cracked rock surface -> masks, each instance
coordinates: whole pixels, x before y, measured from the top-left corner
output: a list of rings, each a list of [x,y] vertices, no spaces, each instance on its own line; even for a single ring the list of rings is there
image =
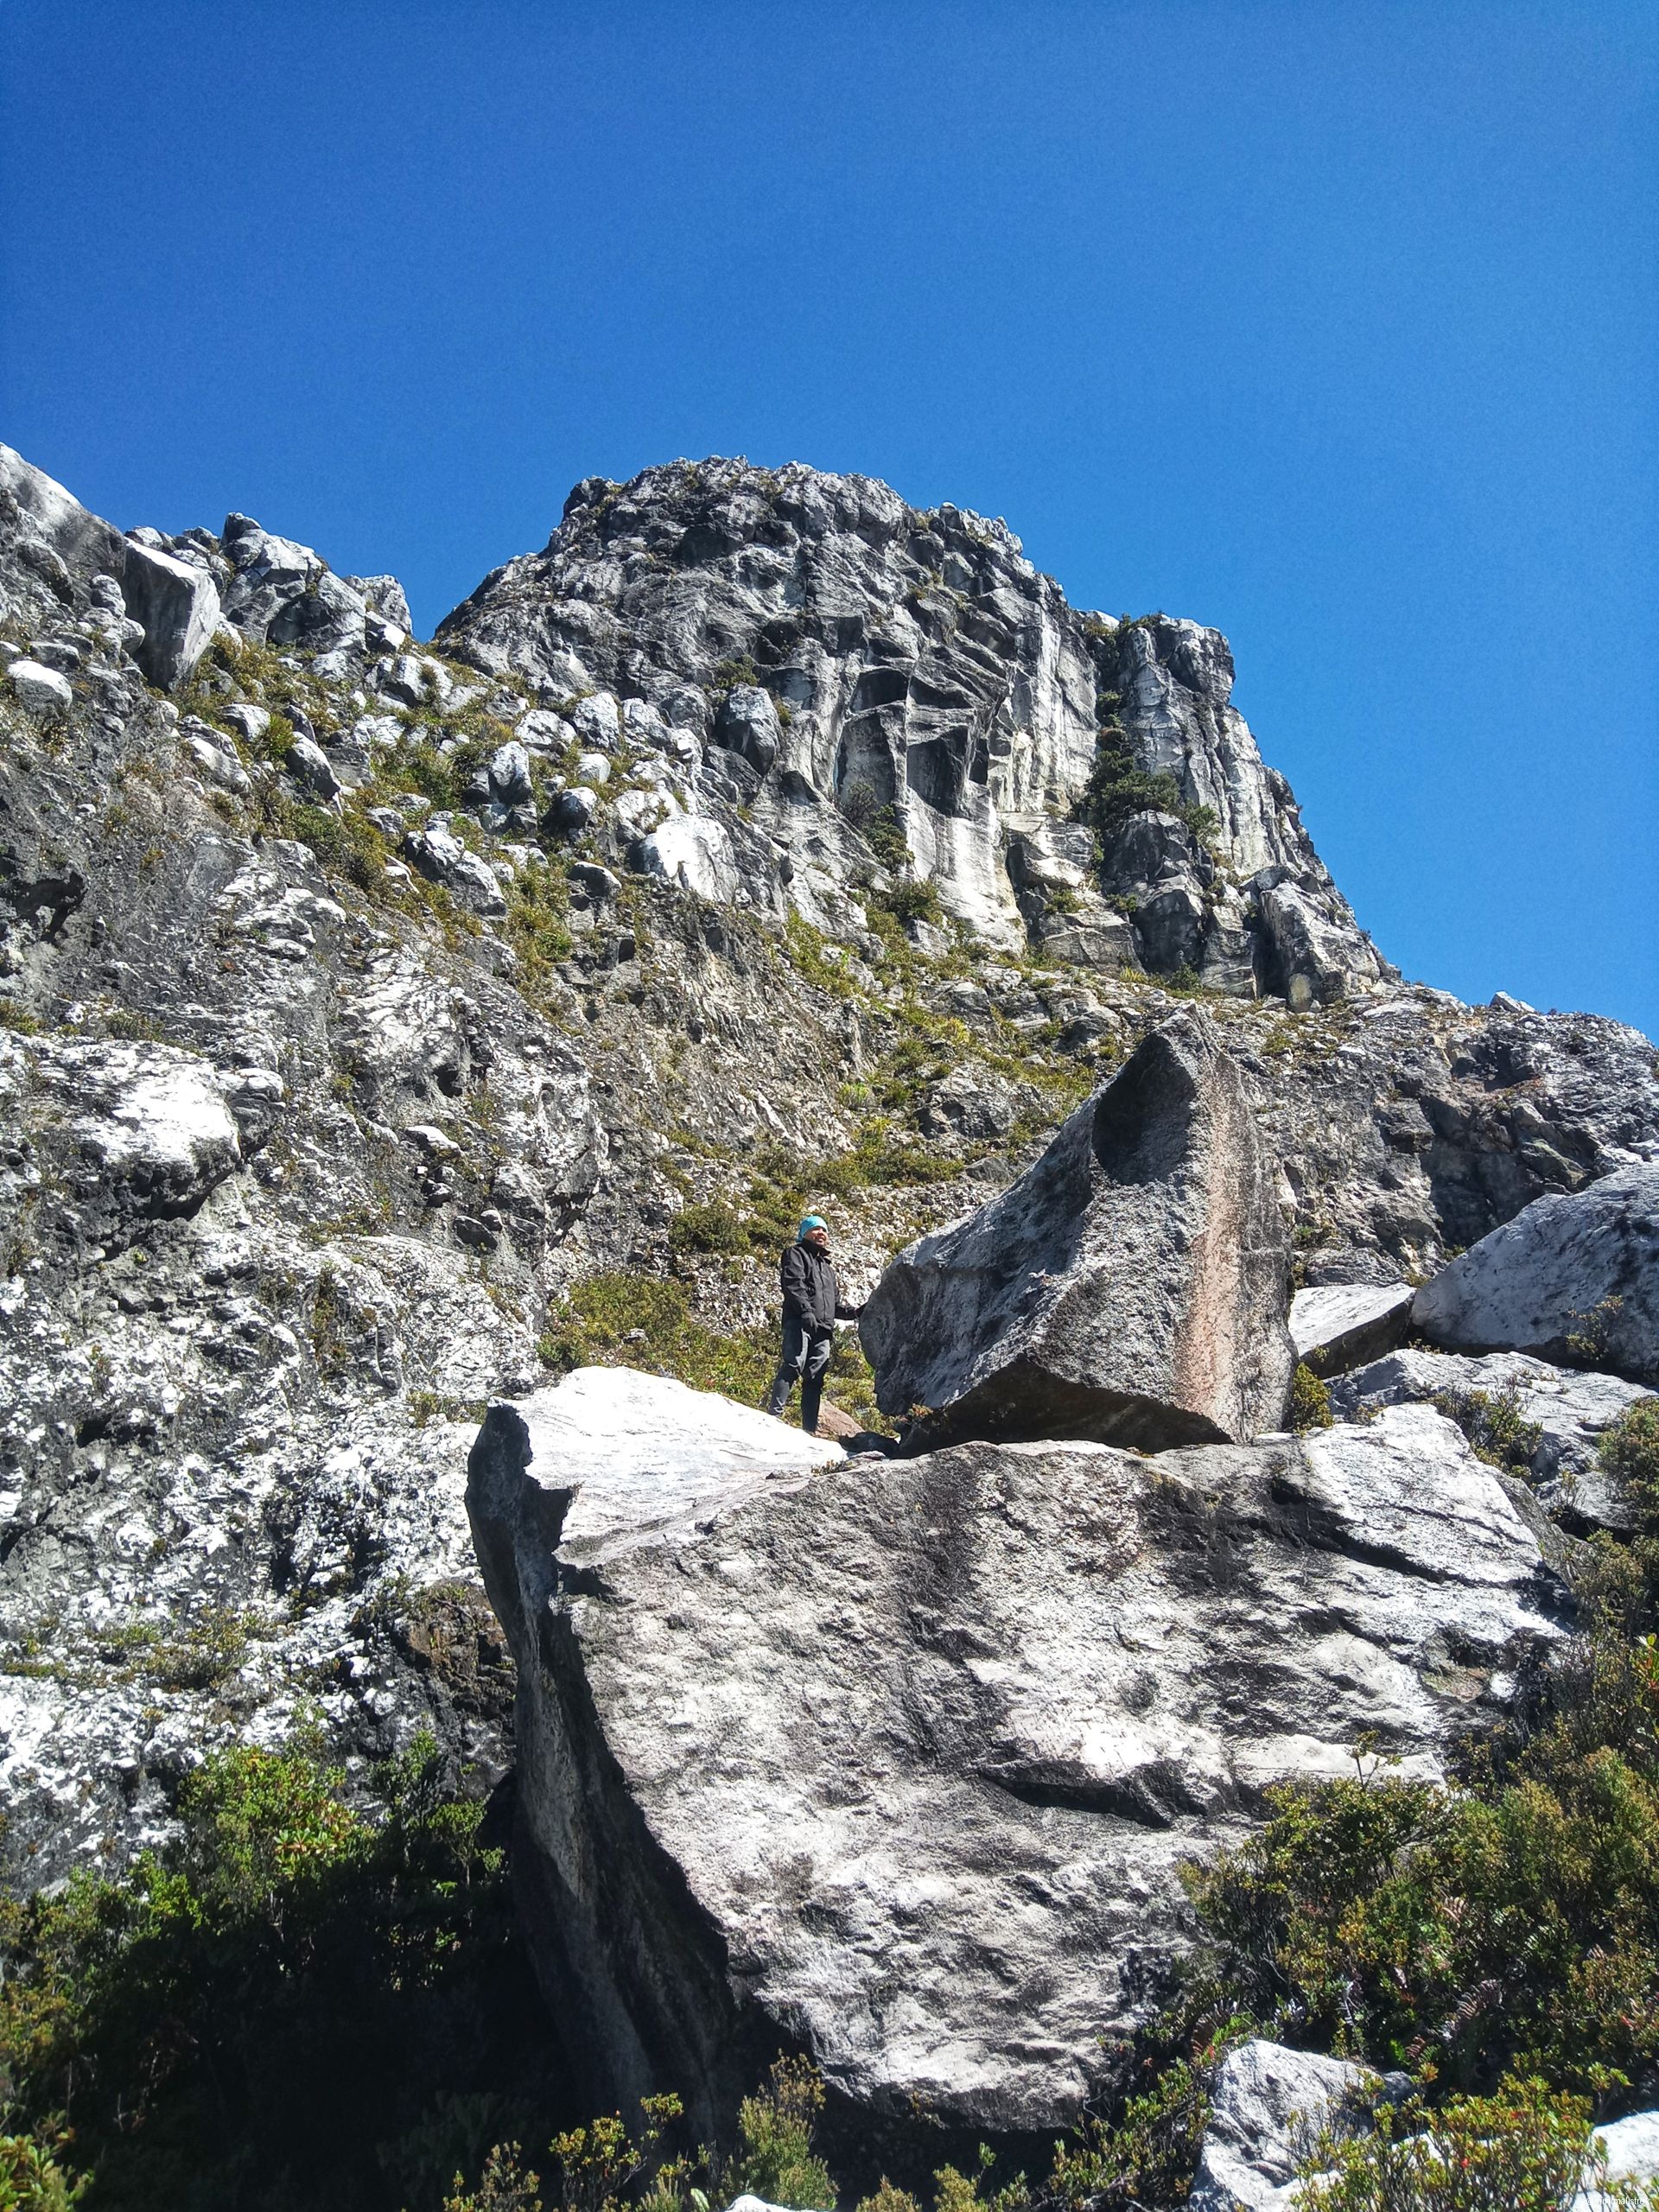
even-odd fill
[[[655,2078],[683,2082],[694,2116],[723,2108],[768,2032],[804,2044],[840,2091],[895,2117],[916,2100],[950,2120],[998,2132],[1047,2129],[1070,2120],[1098,2075],[1101,2032],[1128,2024],[1188,1929],[1177,1862],[1240,1837],[1272,1782],[1339,1774],[1368,1728],[1407,1775],[1440,1776],[1458,1736],[1505,1709],[1521,1671],[1557,1638],[1563,1595],[1502,1484],[1440,1414],[1413,1405],[1313,1436],[1139,1456],[1087,1442],[969,1443],[930,1455],[758,1478],[745,1468],[689,1521],[566,1545],[561,1533],[583,1489],[555,1452],[526,1459],[530,1433],[511,1407],[493,1409],[473,1453],[469,1500],[492,1598],[519,1659],[520,1812],[535,1855],[531,1929],[545,1974],[594,2020],[606,2076],[626,2096]],[[607,1478],[652,1492],[658,1478],[621,1466]]]

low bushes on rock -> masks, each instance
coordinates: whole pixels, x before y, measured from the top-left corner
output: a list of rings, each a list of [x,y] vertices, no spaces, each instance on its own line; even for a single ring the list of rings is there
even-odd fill
[[[86,2167],[86,2204],[130,2212],[197,2212],[233,2202],[251,2212],[397,2212],[433,2204],[458,2155],[474,2157],[518,2108],[534,2120],[558,2073],[510,1912],[502,1854],[482,1843],[483,1806],[447,1795],[429,1738],[378,1771],[378,1811],[359,1811],[345,1800],[342,1776],[298,1747],[275,1753],[246,1746],[212,1756],[182,1784],[180,1840],[117,1879],[78,1873],[61,1891],[0,1902],[0,2058],[10,2135],[0,2157],[0,2204],[55,2212],[81,2194],[68,2166]]]
[[[1605,2157],[1592,2141],[1590,2101],[1554,2092],[1536,2077],[1510,2080],[1491,2097],[1453,2097],[1432,2111],[1416,2099],[1397,2108],[1384,2105],[1376,2113],[1373,2131],[1355,2138],[1326,2133],[1316,2143],[1301,2171],[1306,2177],[1297,2203],[1307,2212],[1646,2212],[1659,2206],[1659,2182],[1608,2178]]]

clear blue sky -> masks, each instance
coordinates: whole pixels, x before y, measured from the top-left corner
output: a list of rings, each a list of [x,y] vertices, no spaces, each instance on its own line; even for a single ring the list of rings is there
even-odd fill
[[[594,0],[590,5],[11,0],[0,14],[0,435],[117,521],[177,529],[239,509],[315,545],[340,569],[399,573],[425,630],[499,561],[545,541],[574,480],[715,451],[877,474],[920,505],[947,499],[1006,518],[1078,604],[1189,613],[1228,632],[1240,668],[1238,696],[1362,919],[1407,972],[1479,999],[1497,988],[1659,1026],[1656,391],[1659,390],[1659,10],[1656,5],[1224,0],[1214,5]]]

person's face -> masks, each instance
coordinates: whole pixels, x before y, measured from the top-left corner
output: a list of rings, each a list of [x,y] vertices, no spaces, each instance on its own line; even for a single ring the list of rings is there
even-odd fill
[[[819,1250],[827,1249],[830,1239],[827,1230],[823,1228],[817,1228],[808,1232],[807,1243],[813,1248]]]

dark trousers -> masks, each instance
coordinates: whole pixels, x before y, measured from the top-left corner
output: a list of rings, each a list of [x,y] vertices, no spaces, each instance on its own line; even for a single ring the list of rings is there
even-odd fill
[[[766,1409],[776,1418],[783,1415],[797,1379],[802,1383],[801,1426],[808,1433],[817,1431],[824,1375],[832,1351],[833,1327],[817,1326],[787,1313],[784,1319],[782,1351],[779,1365],[771,1388]]]

